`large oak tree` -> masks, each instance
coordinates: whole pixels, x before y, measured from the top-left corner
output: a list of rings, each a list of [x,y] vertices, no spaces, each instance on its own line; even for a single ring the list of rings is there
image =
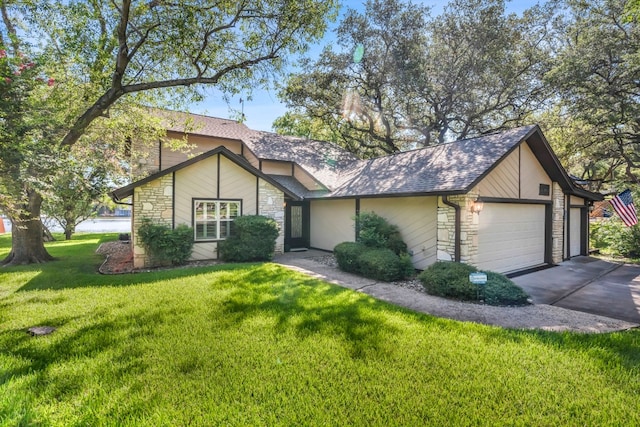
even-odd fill
[[[6,72],[15,72],[20,56],[26,54],[41,67],[40,76],[56,79],[52,92],[48,84],[36,84],[41,77],[21,75],[21,86],[5,80],[4,95],[0,109],[0,163],[9,173],[0,172],[0,207],[13,222],[12,249],[4,264],[19,264],[51,260],[43,245],[40,217],[43,189],[48,186],[47,177],[64,164],[74,146],[91,143],[113,114],[125,111],[128,103],[162,104],[172,100],[188,100],[202,96],[202,88],[211,84],[226,95],[268,83],[285,66],[287,56],[304,51],[308,44],[321,36],[336,7],[334,0],[245,0],[227,1],[173,0],[135,1],[131,0],[39,1],[0,0],[2,19],[0,26],[0,50],[5,52]]]
[[[546,99],[541,77],[549,66],[547,37],[551,12],[548,8],[536,7],[519,16],[507,14],[503,0],[453,0],[441,15],[432,17],[426,7],[400,0],[368,0],[364,13],[352,10],[348,12],[338,27],[337,44],[326,47],[317,60],[307,62],[301,72],[291,77],[281,95],[291,109],[290,117],[308,116],[311,123],[322,122],[334,134],[340,135],[340,143],[348,149],[363,156],[392,153],[418,145],[428,145],[510,127],[528,121],[528,116],[542,105]],[[362,58],[354,52],[363,49]]]

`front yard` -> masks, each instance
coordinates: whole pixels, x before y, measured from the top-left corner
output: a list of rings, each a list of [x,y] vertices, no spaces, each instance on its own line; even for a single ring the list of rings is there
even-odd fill
[[[45,265],[0,269],[0,425],[12,425],[478,425],[640,425],[640,330],[599,335],[518,331],[441,319],[400,309],[358,293],[302,276],[273,264],[249,264],[181,269],[117,276],[102,276],[94,273],[102,258],[93,253],[101,240],[116,239],[115,235],[79,235],[75,241],[50,243],[47,249],[61,260]],[[38,324],[58,327],[52,335],[32,338],[25,330]],[[11,236],[0,236],[0,257],[8,252]]]

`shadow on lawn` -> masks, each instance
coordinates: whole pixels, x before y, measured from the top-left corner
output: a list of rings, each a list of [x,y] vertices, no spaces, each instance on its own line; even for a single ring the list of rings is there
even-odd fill
[[[112,316],[105,310],[93,314],[103,319],[69,332],[64,330],[64,324],[73,324],[79,317],[62,316],[46,319],[44,323],[58,326],[62,329],[47,337],[32,337],[23,330],[15,330],[0,334],[0,344],[6,355],[19,362],[0,370],[0,385],[10,382],[23,389],[24,395],[32,395],[33,401],[42,402],[69,401],[81,406],[91,406],[96,404],[92,400],[96,395],[101,397],[99,412],[113,420],[125,420],[148,409],[148,403],[153,397],[154,393],[145,394],[133,393],[136,389],[145,387],[145,373],[152,368],[150,359],[140,343],[153,338],[159,325],[174,321],[181,313],[175,309],[155,308],[153,310],[139,311]],[[116,388],[109,392],[109,399],[104,398],[103,382],[107,384],[118,384]],[[23,419],[24,425],[32,425],[36,420]]]
[[[378,357],[382,356],[390,349],[383,344],[398,330],[387,321],[387,317],[380,308],[380,303],[368,296],[302,276],[282,280],[282,267],[276,266],[265,274],[265,269],[253,270],[244,273],[241,285],[236,287],[223,304],[228,326],[233,327],[240,323],[265,314],[275,320],[275,332],[286,332],[292,329],[300,339],[312,339],[319,334],[325,334],[341,336],[349,346],[351,356],[355,358]]]

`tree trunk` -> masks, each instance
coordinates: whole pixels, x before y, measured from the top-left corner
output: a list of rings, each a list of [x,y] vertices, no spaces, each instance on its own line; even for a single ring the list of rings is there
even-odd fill
[[[15,216],[9,216],[12,224],[12,248],[10,253],[0,264],[3,265],[20,265],[36,263],[42,263],[55,260],[46,250],[44,246],[43,231],[43,226],[40,217],[40,212],[42,201],[41,196],[32,190],[27,191],[28,203],[23,206],[21,212]]]

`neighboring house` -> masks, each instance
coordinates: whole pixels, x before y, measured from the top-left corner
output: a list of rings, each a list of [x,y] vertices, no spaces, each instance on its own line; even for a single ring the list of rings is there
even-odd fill
[[[185,224],[195,227],[193,259],[217,259],[217,243],[228,235],[230,222],[239,215],[260,214],[275,218],[281,228],[276,251],[307,247],[331,251],[339,242],[356,240],[354,218],[359,212],[374,211],[399,227],[417,269],[422,269],[439,260],[457,260],[475,265],[479,268],[507,273],[557,263],[569,257],[588,254],[588,212],[590,203],[603,197],[578,187],[563,169],[538,126],[528,126],[479,137],[368,160],[360,160],[334,144],[254,131],[234,121],[174,112],[177,119],[188,119],[190,125],[185,137],[195,146],[189,154],[171,152],[161,142],[151,164],[157,170],[147,177],[112,192],[116,202],[133,196],[133,242],[135,267],[142,267],[149,261],[137,238],[137,230],[144,216],[171,226]],[[185,138],[184,126],[168,125],[168,137]]]

